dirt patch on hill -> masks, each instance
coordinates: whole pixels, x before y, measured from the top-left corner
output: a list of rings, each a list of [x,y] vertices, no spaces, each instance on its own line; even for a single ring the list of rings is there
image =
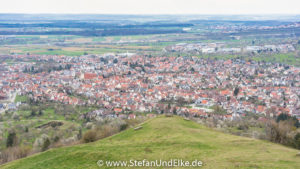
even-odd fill
[[[38,128],[45,128],[50,127],[54,128],[58,126],[62,126],[63,124],[63,122],[56,121],[52,121],[45,124],[42,124],[42,125],[35,127]]]

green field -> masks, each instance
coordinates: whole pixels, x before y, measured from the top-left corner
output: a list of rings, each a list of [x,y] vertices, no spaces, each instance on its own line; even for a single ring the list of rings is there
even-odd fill
[[[0,41],[0,53],[8,55],[18,54],[27,55],[55,55],[76,56],[80,56],[88,54],[94,54],[99,55],[107,53],[126,53],[126,52],[142,54],[146,54],[154,56],[198,56],[202,58],[221,59],[228,60],[226,59],[241,58],[247,60],[262,61],[274,63],[282,63],[296,66],[300,66],[299,45],[295,46],[296,50],[295,52],[285,53],[268,53],[248,54],[244,53],[232,54],[221,53],[209,54],[203,54],[184,52],[164,52],[163,50],[165,47],[179,43],[224,43],[226,47],[242,47],[254,45],[279,44],[290,43],[290,41],[284,38],[271,38],[244,36],[240,40],[234,39],[219,39],[217,40],[212,37],[205,38],[197,33],[190,32],[186,34],[168,34],[146,35],[135,35],[113,36],[88,36],[66,35],[20,35],[13,37],[15,38]],[[11,65],[17,63],[14,59],[6,59],[5,62]]]
[[[15,103],[20,102],[25,102],[29,99],[28,98],[27,96],[17,95],[15,99]]]
[[[272,168],[299,168],[300,164],[300,157],[296,156],[299,150],[288,148],[274,143],[226,134],[204,127],[194,122],[185,120],[179,117],[161,117],[150,120],[143,124],[143,128],[139,130],[130,129],[118,134],[93,143],[79,145],[54,149],[3,165],[0,168],[24,168],[28,169],[47,168],[99,168],[96,163],[99,159],[104,161],[111,160],[117,161],[122,160],[128,161],[131,160],[160,160],[181,159],[186,161],[201,160],[204,166],[202,168]]]

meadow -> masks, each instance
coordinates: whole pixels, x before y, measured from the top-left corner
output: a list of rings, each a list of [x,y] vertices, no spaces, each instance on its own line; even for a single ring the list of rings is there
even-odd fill
[[[284,168],[295,169],[300,166],[300,157],[296,156],[298,150],[265,141],[259,140],[222,133],[176,116],[172,117],[159,116],[159,117],[146,121],[138,131],[132,128],[120,133],[96,142],[48,150],[48,151],[2,165],[1,168],[24,168],[28,169],[47,168],[98,168],[97,163],[98,160],[109,161],[128,161],[132,159],[137,160],[159,160],[182,159],[186,161],[192,161],[196,159],[203,162],[203,168]],[[112,167],[102,166],[101,168],[114,168]],[[162,167],[146,167],[149,168],[164,168]],[[172,167],[175,168],[184,168],[182,167]]]

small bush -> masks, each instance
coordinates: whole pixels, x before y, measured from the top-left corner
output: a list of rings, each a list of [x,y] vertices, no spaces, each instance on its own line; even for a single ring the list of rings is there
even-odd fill
[[[13,147],[15,144],[16,146],[17,138],[15,131],[10,131],[7,138],[6,147]]]
[[[297,133],[294,138],[294,147],[298,149],[300,149],[300,133]]]
[[[126,124],[121,124],[120,129],[120,131],[122,131],[126,129],[127,129],[128,125],[129,124],[124,123]]]
[[[86,143],[93,142],[97,140],[97,135],[96,131],[92,130],[90,130],[86,132],[83,137],[83,142]]]
[[[53,140],[54,142],[58,142],[60,139],[60,137],[59,136],[55,136]]]
[[[42,151],[44,151],[48,149],[50,145],[50,141],[49,138],[46,138],[46,139],[43,144],[42,147]]]
[[[82,129],[79,129],[79,131],[77,135],[78,140],[80,140],[82,137]]]
[[[237,130],[244,130],[245,131],[249,129],[249,126],[247,124],[243,123],[241,124],[239,124],[237,128],[239,129]]]

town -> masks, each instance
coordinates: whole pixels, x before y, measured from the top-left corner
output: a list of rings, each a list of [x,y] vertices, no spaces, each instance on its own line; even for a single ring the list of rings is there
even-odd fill
[[[14,103],[16,95],[26,96],[35,101],[50,101],[73,105],[99,105],[100,109],[90,112],[86,115],[94,118],[98,116],[102,117],[109,116],[115,117],[128,115],[133,112],[163,113],[167,111],[168,104],[179,115],[206,117],[210,114],[212,106],[219,106],[228,112],[218,116],[231,119],[243,116],[249,111],[271,117],[284,113],[297,117],[300,121],[300,68],[281,64],[261,63],[236,59],[226,60],[220,60],[200,59],[196,57],[157,57],[133,55],[127,56],[126,53],[120,56],[113,54],[84,56],[78,57],[54,56],[15,56],[15,58],[24,61],[14,65],[4,64],[1,70],[0,92],[1,100],[7,100],[0,105],[1,112],[8,110],[16,110],[23,102]],[[44,67],[28,61],[33,59],[40,63],[46,62],[57,67],[57,70],[50,66],[47,71],[39,71]],[[183,104],[174,104],[179,102]]]

